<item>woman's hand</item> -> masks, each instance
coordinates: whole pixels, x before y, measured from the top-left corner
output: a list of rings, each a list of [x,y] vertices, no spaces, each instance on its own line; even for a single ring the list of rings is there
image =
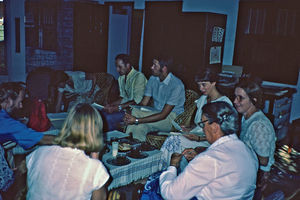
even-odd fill
[[[182,153],[185,158],[189,161],[193,160],[192,159],[198,155],[198,154],[194,149],[190,148],[186,149],[182,152]]]
[[[183,131],[181,132],[188,133],[193,129],[189,127],[185,127],[183,124],[182,126],[180,126],[182,130]]]
[[[198,135],[192,134],[185,134],[187,135],[183,135],[183,136],[192,141],[199,141],[199,137],[200,138]]]
[[[170,164],[170,166],[175,166],[177,169],[179,167],[181,159],[183,155],[179,153],[173,153],[171,157]]]

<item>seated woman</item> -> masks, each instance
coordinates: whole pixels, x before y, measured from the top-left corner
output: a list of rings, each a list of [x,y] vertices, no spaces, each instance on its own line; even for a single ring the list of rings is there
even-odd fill
[[[187,148],[195,148],[199,146],[203,146],[206,147],[210,145],[206,142],[202,142],[206,140],[203,130],[200,126],[197,126],[200,121],[201,123],[202,107],[206,104],[212,102],[224,101],[232,105],[231,101],[228,97],[224,96],[218,91],[216,86],[218,79],[218,75],[217,71],[213,68],[206,68],[206,69],[197,75],[196,74],[195,80],[199,87],[199,89],[203,95],[197,100],[195,102],[197,105],[197,110],[194,121],[195,127],[192,128],[182,127],[183,131],[189,134],[185,134],[181,136],[172,136],[168,137],[161,148],[163,154],[162,168],[166,167],[170,160],[171,155],[175,152],[180,153]]]
[[[255,151],[258,157],[259,163],[258,183],[258,187],[262,187],[263,190],[265,181],[269,175],[270,169],[274,161],[275,144],[276,140],[275,132],[272,124],[268,118],[264,114],[261,110],[263,105],[262,96],[262,92],[260,84],[250,78],[245,78],[240,80],[235,89],[235,97],[234,104],[236,109],[239,113],[243,115],[241,123],[241,128],[240,139]]]
[[[94,96],[100,88],[96,85],[96,79],[94,75],[93,74],[80,71],[66,71],[64,72],[60,71],[60,73],[64,73],[67,78],[62,79],[62,80],[63,81],[56,85],[58,85],[58,91],[55,109],[56,112],[60,112],[64,96],[66,98],[69,103],[68,108],[72,107],[78,103],[92,103],[94,100]]]
[[[103,146],[102,129],[103,123],[100,115],[96,109],[89,104],[81,103],[71,109],[65,121],[60,134],[54,142],[57,145],[49,146],[42,146],[27,156],[26,161],[28,170],[27,177],[27,184],[28,188],[27,199],[92,199],[106,199],[106,191],[105,184],[110,177],[104,166],[98,159],[99,153]]]

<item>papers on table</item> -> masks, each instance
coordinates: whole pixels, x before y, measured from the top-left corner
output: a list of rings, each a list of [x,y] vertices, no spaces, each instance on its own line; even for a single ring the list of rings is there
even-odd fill
[[[178,124],[173,120],[172,119],[172,124],[174,127],[176,129],[181,132],[183,131],[179,124]]]
[[[94,107],[100,110],[101,110],[105,107],[102,105],[98,104],[94,102],[92,105]]]
[[[154,108],[149,106],[144,106],[134,105],[130,105],[131,108],[140,109],[138,110],[145,111],[158,111]]]

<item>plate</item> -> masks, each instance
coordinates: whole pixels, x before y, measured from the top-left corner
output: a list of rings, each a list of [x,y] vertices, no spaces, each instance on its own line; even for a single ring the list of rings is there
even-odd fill
[[[131,161],[125,156],[120,157],[122,156],[120,156],[115,157],[117,158],[111,158],[106,161],[107,163],[115,166],[121,166],[129,164]]]
[[[136,151],[132,151],[126,155],[128,156],[128,157],[136,159],[140,159],[148,157],[148,154],[143,152]]]
[[[155,150],[155,147],[145,142],[143,142],[140,147],[140,150],[143,151],[151,151]]]

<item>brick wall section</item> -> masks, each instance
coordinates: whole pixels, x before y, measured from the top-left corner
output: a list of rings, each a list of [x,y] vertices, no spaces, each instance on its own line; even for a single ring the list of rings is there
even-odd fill
[[[37,67],[49,67],[56,70],[73,70],[73,2],[65,2],[61,0],[62,2],[58,4],[57,17],[57,51],[52,51],[40,49],[34,49],[31,47],[26,47],[26,67],[28,72]]]

